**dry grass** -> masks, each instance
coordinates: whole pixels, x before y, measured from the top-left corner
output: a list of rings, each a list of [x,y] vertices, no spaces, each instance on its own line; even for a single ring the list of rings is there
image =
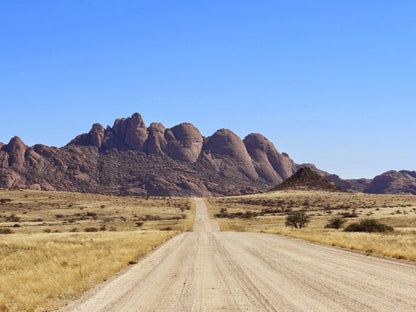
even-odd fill
[[[229,214],[249,211],[258,213],[262,215],[252,218],[218,218],[222,231],[244,231],[263,232],[279,234],[307,240],[385,256],[416,261],[416,196],[356,194],[346,193],[313,192],[297,191],[284,191],[257,195],[217,198],[211,198],[207,200],[209,204],[211,217],[219,213],[221,209],[226,209]],[[373,218],[395,228],[395,232],[390,234],[350,233],[324,228],[331,217],[344,215],[345,214],[357,214],[354,218],[347,217],[345,225],[367,218]],[[288,212],[301,210],[311,215],[311,221],[306,229],[293,229],[285,227],[285,220]]]
[[[134,230],[138,228],[137,223],[143,222],[139,229],[146,230],[159,230],[169,227],[178,231],[189,231],[192,227],[192,217],[193,201],[185,198],[172,198],[120,196],[108,196],[104,195],[58,192],[20,191],[0,190],[0,229],[8,228],[16,233],[65,232],[76,231],[81,232],[88,228],[94,227],[99,229],[105,226],[105,230],[120,231]],[[13,214],[17,219],[13,220]]]
[[[38,309],[52,308],[64,304],[95,284],[106,279],[178,233],[190,230],[192,226],[194,207],[193,200],[177,198],[144,198],[109,196],[88,194],[0,190],[0,229],[12,229],[13,234],[0,234],[0,311],[34,311]],[[88,228],[94,228],[99,232],[84,232]],[[10,221],[13,214],[16,218]],[[78,232],[70,232],[76,228]]]

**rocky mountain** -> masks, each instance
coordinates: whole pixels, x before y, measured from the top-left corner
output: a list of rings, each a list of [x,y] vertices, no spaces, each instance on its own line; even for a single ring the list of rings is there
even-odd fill
[[[404,170],[400,171],[395,171],[391,170],[384,173],[375,177],[368,185],[363,192],[370,193],[397,194],[411,194],[416,195],[416,171],[408,171]]]
[[[270,191],[285,190],[308,190],[323,191],[340,192],[345,191],[340,187],[335,184],[335,183],[330,181],[317,170],[308,166],[304,166],[299,169],[296,173],[281,183],[272,188]]]
[[[352,192],[364,192],[364,191],[372,181],[371,179],[341,179],[338,175],[332,174],[322,170],[318,169],[314,164],[307,163],[305,164],[298,164],[297,169],[301,168],[306,167],[313,169],[317,173],[335,184],[340,187],[344,190]]]
[[[209,137],[203,137],[198,129],[190,123],[183,123],[172,128],[165,128],[161,123],[153,123],[147,128],[140,114],[136,113],[128,118],[117,119],[111,127],[94,124],[89,132],[79,135],[67,145],[61,148],[51,147],[39,144],[30,147],[25,145],[19,137],[12,138],[8,144],[0,143],[0,187],[66,191],[90,192],[131,195],[190,196],[230,195],[264,191],[287,178],[296,172],[296,165],[287,154],[278,152],[273,143],[260,134],[250,134],[243,140],[230,130],[224,129],[219,130]]]
[[[416,195],[416,171],[406,171],[408,170],[397,171],[391,170],[379,175],[372,179],[342,179],[337,175],[326,172],[319,169],[313,164],[301,164],[297,165],[297,169],[307,167],[312,169],[319,174],[343,189],[352,192],[358,192],[378,194],[403,194]]]

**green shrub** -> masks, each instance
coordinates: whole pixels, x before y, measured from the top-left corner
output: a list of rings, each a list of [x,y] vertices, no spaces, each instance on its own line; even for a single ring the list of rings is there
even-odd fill
[[[346,221],[346,220],[341,217],[335,217],[331,219],[330,219],[328,223],[325,225],[325,229],[326,228],[340,229]]]
[[[286,226],[290,226],[295,228],[299,228],[306,227],[307,223],[311,222],[310,221],[310,216],[303,212],[298,211],[298,212],[291,213],[291,214],[286,217],[286,221],[285,224]]]
[[[372,219],[365,219],[358,223],[353,223],[347,226],[344,230],[344,231],[349,232],[391,232],[394,230],[393,227],[383,224],[376,220]]]

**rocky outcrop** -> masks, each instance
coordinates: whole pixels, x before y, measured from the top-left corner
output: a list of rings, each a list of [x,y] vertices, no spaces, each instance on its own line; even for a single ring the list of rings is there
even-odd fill
[[[254,163],[255,168],[259,176],[272,183],[276,184],[291,176],[296,171],[296,167],[294,163],[286,153],[280,154],[277,150],[272,142],[271,142],[261,134],[250,134],[244,139],[244,143],[248,152]]]
[[[327,179],[318,171],[310,167],[301,167],[295,174],[284,181],[278,185],[272,188],[271,191],[284,190],[307,190],[322,191],[339,192],[343,192],[344,190]]]
[[[411,194],[416,195],[416,171],[406,171],[408,170],[396,171],[392,170],[384,173],[375,177],[369,184],[363,192],[370,193],[396,194]]]
[[[192,163],[196,162],[201,152],[203,144],[203,138],[200,132],[196,127],[189,123],[183,123],[170,129],[167,129],[164,136],[167,143],[166,149],[166,154],[173,158],[173,159]]]
[[[105,128],[99,124],[94,124],[89,132],[79,135],[67,145],[61,148],[50,147],[39,144],[29,148],[18,138],[13,138],[9,144],[0,146],[0,187],[42,189],[68,191],[93,192],[115,194],[175,196],[201,196],[243,194],[267,190],[276,181],[281,181],[295,171],[294,162],[285,154],[280,154],[269,140],[258,134],[247,136],[244,142],[230,130],[224,129],[218,131],[208,138],[204,138],[196,127],[189,123],[183,123],[171,128],[165,128],[161,123],[153,123],[147,128],[141,116],[137,112],[128,118],[117,119],[112,126]]]
[[[160,155],[164,155],[167,146],[167,142],[165,138],[165,134],[166,128],[160,123],[152,123],[148,129],[148,139],[146,149],[150,154]]]
[[[371,193],[416,194],[416,171],[390,171],[371,179],[342,179],[338,176],[318,169],[312,164],[296,165],[286,153],[280,153],[270,141],[261,134],[249,134],[243,140],[230,130],[224,129],[219,130],[205,139],[196,127],[189,123],[183,123],[171,128],[165,128],[161,123],[153,123],[147,128],[140,114],[136,113],[129,117],[116,120],[113,125],[105,128],[98,123],[94,124],[89,132],[79,135],[67,145],[61,148],[51,147],[39,144],[28,148],[19,137],[12,138],[8,144],[0,143],[0,187],[101,193],[131,195],[189,196],[234,195],[265,191],[287,179],[293,175],[297,170],[305,167],[346,190]]]
[[[216,163],[219,168],[223,167],[225,171],[231,166],[232,167],[236,164],[239,171],[243,173],[249,178],[254,180],[258,179],[258,175],[256,171],[252,160],[242,140],[233,132],[227,129],[222,129],[217,131],[207,139],[204,145],[204,154],[207,159],[211,159],[213,163]],[[232,159],[233,163],[221,160],[229,160]]]
[[[15,136],[10,141],[7,145],[3,146],[1,150],[4,152],[2,159],[2,163],[6,165],[7,167],[16,169],[17,170],[22,170],[24,166],[25,159],[25,155],[27,147],[19,137]]]

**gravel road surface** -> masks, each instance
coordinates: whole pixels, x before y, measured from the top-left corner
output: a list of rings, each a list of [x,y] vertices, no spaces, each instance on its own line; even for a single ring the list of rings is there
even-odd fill
[[[216,311],[400,311],[416,311],[416,265],[409,263],[359,254],[339,249],[275,235],[251,233],[220,232],[217,222],[210,220],[205,203],[202,199],[195,199],[197,204],[194,226],[194,232],[185,233],[175,237],[145,257],[138,263],[116,277],[95,287],[81,298],[60,310],[63,311]]]

